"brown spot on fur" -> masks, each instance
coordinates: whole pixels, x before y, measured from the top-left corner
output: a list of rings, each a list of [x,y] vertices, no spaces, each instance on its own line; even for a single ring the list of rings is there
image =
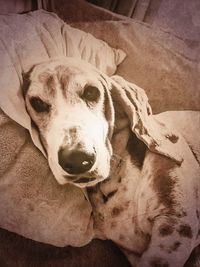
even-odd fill
[[[120,240],[122,241],[126,238],[124,236],[120,234],[119,239]]]
[[[149,217],[147,219],[150,224],[152,224],[154,222],[153,218]]]
[[[177,142],[179,138],[179,137],[173,134],[171,135],[165,136],[173,143],[177,143]]]
[[[71,68],[67,67],[63,65],[60,65],[55,68],[58,80],[60,82],[62,91],[65,96],[66,89],[68,86],[70,78],[77,74],[78,74],[82,72],[80,69],[75,67]]]
[[[119,215],[124,209],[121,207],[114,207],[112,210],[111,215],[112,213],[112,217],[115,217]]]
[[[136,235],[139,233],[138,229],[134,229],[136,230],[134,231]]]
[[[46,83],[49,92],[51,95],[55,95],[56,85],[55,80],[53,75],[50,75],[48,79],[47,80],[47,85]]]
[[[170,247],[172,251],[177,251],[181,244],[181,242],[177,241]]]
[[[62,92],[64,93],[66,89],[67,85],[68,87],[69,79],[69,74],[67,70],[64,71],[64,69],[61,75],[61,72],[59,73],[58,78],[61,85]]]
[[[150,265],[150,266],[155,267],[169,267],[169,266],[168,262],[167,262],[160,258],[155,258],[151,260]]]
[[[176,241],[173,245],[169,246],[167,246],[167,247],[162,244],[159,245],[160,249],[170,254],[175,251],[177,251],[181,244],[179,241]]]
[[[187,212],[185,211],[181,211],[180,213],[176,213],[176,216],[179,218],[186,217],[187,216]]]
[[[152,157],[153,157],[151,167],[151,171],[153,174],[152,186],[154,191],[157,193],[159,203],[162,203],[171,210],[176,203],[174,193],[174,189],[177,180],[176,177],[172,177],[172,174],[170,174],[170,171],[175,168],[176,164],[175,162],[163,156],[154,154]]]
[[[198,237],[200,234],[200,230],[199,228],[197,235]]]
[[[189,238],[192,238],[192,230],[190,226],[186,224],[184,225],[180,225],[179,229],[177,230],[180,235],[181,236]]]
[[[114,221],[115,222],[111,222],[111,227],[110,225],[111,229],[116,227],[117,225],[118,224]]]
[[[33,212],[35,209],[34,205],[31,203],[28,204],[28,209]]]
[[[56,95],[55,94],[56,88],[55,78],[54,75],[51,74],[47,72],[45,72],[41,73],[38,77],[38,80],[43,84],[44,88],[46,88],[48,90],[48,94],[52,96]]]
[[[152,151],[154,151],[158,145],[155,141],[151,141],[153,142],[149,145],[149,149]]]
[[[128,207],[130,203],[130,201],[126,201],[124,204],[125,208],[129,208]]]
[[[196,215],[199,220],[199,210],[196,210]]]
[[[164,224],[159,227],[159,232],[160,236],[167,236],[172,234],[174,230],[174,227],[172,225],[166,224]]]
[[[43,83],[41,84],[46,84],[48,79],[49,79],[49,78],[51,74],[47,72],[42,72],[44,73],[40,73],[38,77],[39,82]]]

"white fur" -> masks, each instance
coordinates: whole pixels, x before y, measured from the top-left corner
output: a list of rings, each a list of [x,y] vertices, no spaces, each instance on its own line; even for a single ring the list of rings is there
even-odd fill
[[[38,127],[46,150],[49,164],[52,171],[59,184],[72,183],[71,175],[63,170],[58,161],[58,152],[61,147],[66,146],[68,147],[69,151],[76,147],[80,142],[85,152],[91,153],[96,152],[96,160],[90,171],[83,175],[95,175],[96,180],[88,184],[84,183],[77,184],[77,186],[82,187],[91,186],[107,178],[109,174],[110,166],[110,158],[111,154],[106,145],[106,143],[108,132],[108,123],[104,114],[104,87],[98,79],[97,72],[87,71],[88,67],[91,71],[91,66],[84,62],[82,66],[76,64],[76,61],[62,61],[58,60],[48,64],[41,64],[35,67],[30,78],[31,84],[26,95],[26,103],[29,114]],[[93,107],[88,107],[79,95],[81,91],[87,83],[97,87],[101,91],[101,96],[97,104]],[[43,100],[49,102],[51,105],[51,114],[37,114],[31,106],[30,103],[30,99],[32,96],[39,97]],[[67,67],[72,66],[72,73],[69,77],[68,83],[65,89],[65,92],[62,91],[61,85],[56,74],[56,68],[60,65]],[[38,77],[42,73],[46,73],[46,72],[54,76],[56,86],[55,94],[54,96],[48,95],[45,88],[46,84],[42,84]],[[76,136],[72,137],[69,131],[73,128],[77,129]]]

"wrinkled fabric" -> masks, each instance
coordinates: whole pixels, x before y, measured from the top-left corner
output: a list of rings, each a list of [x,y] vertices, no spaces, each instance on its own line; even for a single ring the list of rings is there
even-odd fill
[[[21,92],[22,80],[22,74],[27,72],[35,65],[50,58],[67,56],[85,60],[89,62],[106,74],[111,75],[115,73],[118,64],[121,63],[125,56],[123,51],[114,49],[110,47],[104,42],[95,38],[90,34],[71,27],[58,18],[56,14],[41,10],[22,15],[10,14],[12,15],[0,15],[0,26],[0,56],[1,60],[0,71],[0,85],[1,91],[0,106],[7,115],[27,129],[27,121],[29,121],[23,103],[23,96]]]

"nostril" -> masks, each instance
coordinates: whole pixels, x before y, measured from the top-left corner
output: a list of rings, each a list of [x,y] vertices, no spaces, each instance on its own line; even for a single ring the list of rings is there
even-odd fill
[[[86,152],[79,150],[69,150],[66,148],[62,149],[60,149],[58,153],[58,158],[60,166],[68,173],[71,174],[81,174],[86,172],[90,170],[94,164],[95,160],[95,156],[94,154],[90,154]]]

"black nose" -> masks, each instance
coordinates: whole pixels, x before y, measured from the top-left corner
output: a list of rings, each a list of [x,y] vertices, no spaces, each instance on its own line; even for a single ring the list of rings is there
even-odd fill
[[[71,151],[66,148],[63,148],[59,150],[58,154],[58,158],[60,166],[68,173],[71,174],[82,174],[90,170],[94,164],[95,160],[95,155],[93,154],[89,154],[80,150],[71,150]]]

